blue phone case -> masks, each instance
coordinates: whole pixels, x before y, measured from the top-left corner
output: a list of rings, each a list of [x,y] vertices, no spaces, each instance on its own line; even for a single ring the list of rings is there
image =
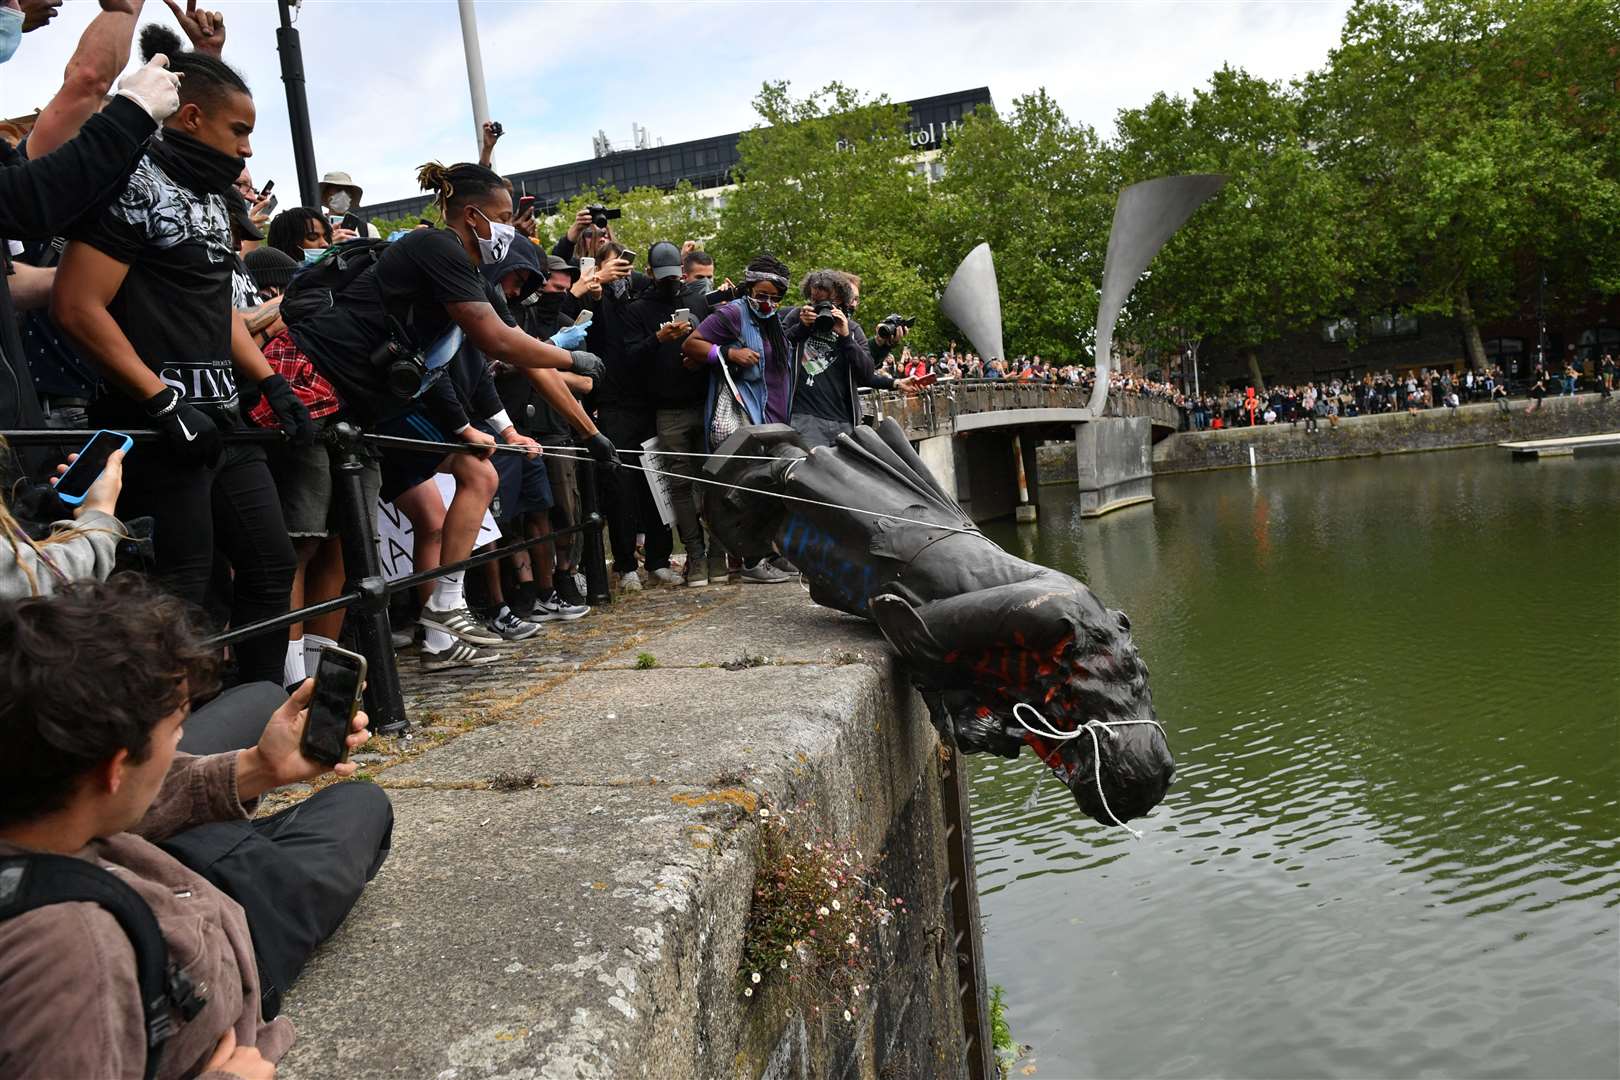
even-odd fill
[[[75,496],[58,491],[57,496],[62,502],[70,506],[79,506],[88,495],[89,488],[96,482],[93,477],[89,484],[85,485],[85,493]],[[122,433],[104,430],[100,430],[93,434],[91,438],[79,451],[81,455],[98,438],[105,434],[118,435]],[[133,445],[133,439],[127,435],[123,435],[123,444],[114,453],[121,451],[127,453]],[[71,474],[78,462],[74,462],[58,481]]]

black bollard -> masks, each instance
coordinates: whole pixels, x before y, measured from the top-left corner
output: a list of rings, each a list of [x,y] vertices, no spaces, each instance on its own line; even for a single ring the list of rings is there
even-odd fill
[[[340,423],[333,428],[333,448],[341,460],[334,470],[334,493],[340,513],[342,543],[348,590],[359,591],[363,597],[348,609],[359,651],[367,660],[366,706],[372,732],[391,735],[403,733],[408,727],[388,618],[389,595],[378,557],[374,506],[367,506],[362,482],[361,433],[353,424]]]
[[[583,533],[583,558],[587,587],[587,601],[593,605],[603,605],[611,603],[604,539],[604,525],[599,506],[597,479],[598,464],[593,460],[582,458],[576,465],[582,511],[584,519],[581,523],[591,525]]]

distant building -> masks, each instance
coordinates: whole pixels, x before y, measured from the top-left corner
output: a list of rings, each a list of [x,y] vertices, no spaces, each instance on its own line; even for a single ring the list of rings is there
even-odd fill
[[[610,152],[585,160],[507,175],[517,191],[537,197],[537,213],[553,213],[561,202],[593,187],[611,185],[620,191],[649,186],[671,191],[682,181],[688,182],[716,206],[723,205],[725,193],[734,183],[733,171],[740,161],[738,149],[741,132],[673,144]],[[919,154],[919,165],[937,179],[939,166],[933,160],[951,130],[980,105],[993,105],[988,88],[982,87],[909,101],[911,144]],[[430,202],[429,195],[364,206],[359,212],[367,218],[394,218],[418,215]]]

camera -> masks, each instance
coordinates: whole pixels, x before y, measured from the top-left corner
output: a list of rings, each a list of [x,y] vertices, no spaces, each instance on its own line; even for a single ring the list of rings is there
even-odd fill
[[[915,317],[906,317],[892,312],[877,324],[876,331],[880,337],[889,338],[897,338],[901,329],[908,329],[915,323]]]
[[[585,207],[592,217],[592,223],[598,228],[606,228],[609,221],[621,218],[622,211],[618,208],[610,209],[596,205]]]
[[[420,350],[404,343],[391,335],[374,353],[372,359],[375,365],[385,370],[387,386],[392,394],[401,399],[410,399],[419,394],[429,381],[426,358]]]
[[[814,303],[813,308],[815,315],[813,330],[818,333],[825,333],[831,330],[834,324],[834,312],[837,308],[831,300],[822,300]]]

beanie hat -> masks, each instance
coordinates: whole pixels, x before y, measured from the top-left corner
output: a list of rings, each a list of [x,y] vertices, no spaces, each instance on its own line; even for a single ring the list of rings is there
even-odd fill
[[[300,265],[279,249],[267,246],[261,246],[246,253],[242,259],[260,288],[273,288],[284,291]]]

